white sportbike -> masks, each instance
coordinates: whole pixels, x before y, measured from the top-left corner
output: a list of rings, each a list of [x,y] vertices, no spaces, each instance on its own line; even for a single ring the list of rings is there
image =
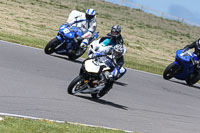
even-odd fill
[[[103,40],[105,41],[101,41],[101,37],[100,39],[96,40],[91,43],[89,48],[88,51],[88,57],[92,57],[93,55],[93,54],[97,53],[102,52],[106,54],[108,54],[113,48],[113,46],[112,45],[108,45],[109,42],[110,44],[110,40],[108,39]],[[118,74],[115,79],[116,80],[117,80],[123,76],[125,74],[126,70],[124,67],[121,67]],[[125,54],[126,50],[125,46],[124,49],[125,49],[123,55]],[[113,58],[112,55],[108,56],[112,59]],[[117,64],[116,62],[113,63]]]
[[[110,80],[109,76],[111,69],[109,66],[110,66],[110,63],[113,63],[111,59],[106,55],[103,55],[99,56],[88,58],[87,59],[83,61],[80,71],[79,75],[72,81],[68,87],[68,93],[74,95],[77,93],[80,93],[91,94],[92,97],[97,99],[103,96],[112,88],[113,84],[114,81],[112,81]]]

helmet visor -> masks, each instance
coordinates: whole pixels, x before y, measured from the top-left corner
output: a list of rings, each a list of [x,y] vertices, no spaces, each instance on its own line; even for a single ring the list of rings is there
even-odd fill
[[[92,15],[86,14],[86,19],[88,20],[92,20],[90,19],[94,18],[94,15]]]
[[[114,36],[118,35],[118,32],[116,31],[111,31],[111,34]]]
[[[115,59],[119,58],[121,56],[120,53],[114,50],[113,51],[113,55]]]

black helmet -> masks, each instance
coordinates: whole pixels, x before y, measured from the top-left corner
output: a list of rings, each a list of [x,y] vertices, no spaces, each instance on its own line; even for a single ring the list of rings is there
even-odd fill
[[[92,20],[95,16],[95,10],[91,8],[87,9],[85,14],[86,20]]]
[[[114,37],[119,37],[121,33],[121,26],[117,25],[113,25],[111,29],[111,36]]]

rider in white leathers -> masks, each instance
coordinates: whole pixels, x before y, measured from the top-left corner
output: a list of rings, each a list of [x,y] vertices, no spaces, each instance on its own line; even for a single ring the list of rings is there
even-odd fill
[[[81,42],[80,47],[84,50],[88,49],[87,48],[87,46],[90,38],[91,39],[93,37],[94,33],[96,30],[97,25],[96,21],[96,17],[95,10],[90,8],[91,9],[87,9],[86,12],[84,16],[82,15],[76,17],[72,19],[69,19],[67,22],[67,24],[71,26],[72,25],[78,24],[80,26],[76,26],[82,29],[80,30],[82,30],[84,34],[80,37],[77,38],[78,41]]]

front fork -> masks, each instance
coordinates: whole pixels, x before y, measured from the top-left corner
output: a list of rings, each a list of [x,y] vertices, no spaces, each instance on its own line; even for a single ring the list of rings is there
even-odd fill
[[[64,39],[58,34],[56,37],[60,42],[61,43],[63,43]]]
[[[177,68],[175,72],[174,70],[174,74],[176,74],[181,71],[183,67],[178,61],[174,61],[173,63],[175,64]]]

